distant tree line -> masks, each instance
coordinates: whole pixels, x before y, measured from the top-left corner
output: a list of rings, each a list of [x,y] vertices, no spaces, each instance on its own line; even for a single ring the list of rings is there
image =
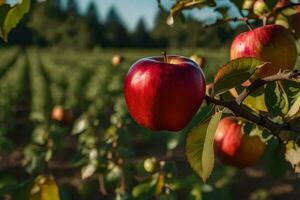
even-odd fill
[[[91,2],[85,15],[79,14],[76,0],[67,0],[67,7],[62,7],[60,0],[49,0],[42,3],[34,3],[32,11],[12,33],[9,38],[9,44],[49,46],[53,45],[66,47],[87,48],[92,48],[97,46],[106,47],[143,47],[147,48],[180,47],[195,47],[199,46],[214,47],[219,47],[230,41],[234,33],[232,29],[229,25],[224,25],[211,28],[204,28],[202,23],[194,19],[190,19],[185,22],[177,21],[174,27],[166,25],[167,14],[159,11],[156,17],[154,26],[151,31],[147,29],[144,20],[141,18],[138,22],[134,31],[128,31],[126,27],[115,8],[111,7],[105,19],[101,20],[95,3]]]

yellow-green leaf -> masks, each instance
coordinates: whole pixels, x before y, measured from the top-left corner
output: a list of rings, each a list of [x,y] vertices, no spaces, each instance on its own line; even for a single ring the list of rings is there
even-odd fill
[[[243,102],[243,104],[247,105],[249,107],[254,110],[258,112],[259,111],[267,112],[268,110],[265,103],[265,89],[263,86],[256,91],[248,96],[247,97]]]
[[[235,59],[222,66],[218,71],[215,77],[214,82],[214,90],[215,94],[219,94],[228,91],[228,90],[237,86],[241,84],[247,80],[255,73],[256,69],[260,68],[261,67],[266,63],[255,58],[250,57],[248,58],[241,58]]]
[[[30,192],[29,200],[60,200],[59,194],[59,190],[57,185],[55,181],[53,176],[47,175],[39,175],[35,180]]]
[[[217,127],[223,113],[217,112],[211,119],[201,123],[193,129],[190,133],[187,138],[186,145],[186,151],[187,159],[194,171],[203,179],[204,183],[210,175],[213,169],[214,165],[214,151],[213,147],[214,137]]]
[[[196,8],[196,7],[211,6],[215,6],[215,4],[214,0],[177,0],[175,4],[172,7],[170,11],[170,14],[167,20],[167,24],[169,25],[173,25],[174,21],[174,17],[179,14],[182,10]]]
[[[14,28],[16,27],[16,26],[19,22],[24,16],[27,12],[29,12],[31,0],[22,0],[21,3],[18,4],[10,8],[6,14],[1,24],[1,33],[0,31],[1,37],[5,40],[7,40],[8,33]]]
[[[296,97],[296,99],[294,103],[293,103],[288,112],[286,116],[287,118],[292,119],[300,116],[300,91],[297,99]]]

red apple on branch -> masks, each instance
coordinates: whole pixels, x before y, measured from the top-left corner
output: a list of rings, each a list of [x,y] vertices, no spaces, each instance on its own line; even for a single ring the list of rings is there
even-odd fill
[[[259,136],[250,136],[243,134],[242,126],[238,123],[238,119],[234,117],[227,117],[222,119],[219,123],[215,136],[214,141],[214,146],[216,153],[221,161],[225,164],[235,166],[241,168],[247,167],[252,165],[261,158],[265,150],[265,143],[262,142]]]
[[[144,58],[139,60],[133,64],[128,73],[125,80],[124,90],[126,103],[130,114],[138,124],[155,131],[163,130],[176,131],[183,129],[190,121],[199,108],[205,96],[205,78],[202,71],[195,62],[185,57],[172,55],[168,56],[163,56]]]
[[[266,25],[247,32],[242,33],[237,36],[234,40],[232,44],[230,53],[231,59],[241,58],[246,57],[255,57],[262,60],[270,63],[261,68],[257,71],[256,75],[260,78],[275,74],[280,70],[290,70],[294,68],[296,62],[297,54],[297,50],[294,38],[287,29],[279,25]]]

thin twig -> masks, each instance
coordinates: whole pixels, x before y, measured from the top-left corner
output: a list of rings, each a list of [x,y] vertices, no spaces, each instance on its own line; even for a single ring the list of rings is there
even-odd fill
[[[214,24],[206,25],[203,27],[208,28],[224,24],[230,22],[235,22],[239,21],[241,22],[245,22],[249,19],[245,18],[247,17],[243,18],[234,17],[232,18],[227,18],[220,20],[219,20],[215,23]]]
[[[243,18],[247,19],[244,21],[249,29],[249,30],[253,30],[253,28],[249,21],[249,18],[245,17],[244,13],[240,10],[239,11],[239,12],[242,18]]]
[[[236,98],[236,102],[239,104],[240,104],[245,100],[247,96],[254,92],[261,87],[270,82],[272,82],[280,80],[287,80],[292,81],[298,83],[300,83],[300,72],[295,70],[296,71],[291,71],[287,72],[281,71],[274,75],[269,76],[261,79],[259,79],[253,82],[249,87],[244,89],[240,95]]]

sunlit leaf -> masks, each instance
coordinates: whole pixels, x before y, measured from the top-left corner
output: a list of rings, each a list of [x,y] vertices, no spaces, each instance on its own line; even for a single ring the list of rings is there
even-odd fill
[[[300,173],[299,166],[300,168],[300,148],[296,143],[295,145],[294,141],[289,141],[286,146],[286,150],[285,155],[286,160],[290,163],[295,170],[296,173]]]
[[[155,195],[157,196],[162,195],[160,194],[164,191],[163,190],[165,184],[165,180],[163,175],[159,175],[157,182],[155,191]]]
[[[276,24],[280,25],[288,29],[289,27],[289,22],[287,17],[281,14],[280,14],[276,17],[275,24]]]
[[[186,151],[187,159],[191,166],[200,177],[204,180],[205,182],[210,175],[213,169],[214,165],[214,151],[213,147],[214,137],[217,127],[223,113],[217,112],[211,119],[201,123],[193,129],[190,133],[187,138],[186,145]]]
[[[255,73],[256,69],[257,69],[261,67],[266,63],[255,58],[241,58],[230,61],[219,69],[215,77],[214,82],[214,90],[215,94],[219,94],[224,92],[241,84],[247,80]]]
[[[22,0],[21,3],[18,4],[10,8],[5,14],[1,14],[0,18],[1,26],[0,36],[5,40],[7,40],[8,33],[14,28],[16,27],[16,26],[19,22],[24,16],[27,12],[29,12],[31,1],[29,0]],[[8,8],[4,8],[5,11]],[[4,4],[5,5],[0,5],[8,7]]]
[[[1,5],[6,3],[6,0],[0,0],[0,7]]]
[[[60,200],[59,191],[59,189],[55,181],[53,176],[47,175],[39,175],[35,180],[30,192],[29,200]]]
[[[245,10],[251,10],[253,7],[255,0],[244,0],[242,8]]]
[[[248,96],[247,97],[243,102],[243,104],[247,105],[247,106],[256,111],[262,111],[267,112],[268,110],[265,104],[265,89],[266,88],[262,87],[260,88]]]
[[[198,8],[205,6],[214,6],[216,5],[214,1],[215,0],[178,0],[172,7],[170,11],[170,14],[168,18],[167,19],[167,24],[169,25],[173,25],[174,23],[174,17],[178,15],[182,11],[187,9]]]
[[[298,94],[298,98],[296,98],[295,102],[292,104],[286,116],[287,118],[292,119],[300,116],[300,91]]]

